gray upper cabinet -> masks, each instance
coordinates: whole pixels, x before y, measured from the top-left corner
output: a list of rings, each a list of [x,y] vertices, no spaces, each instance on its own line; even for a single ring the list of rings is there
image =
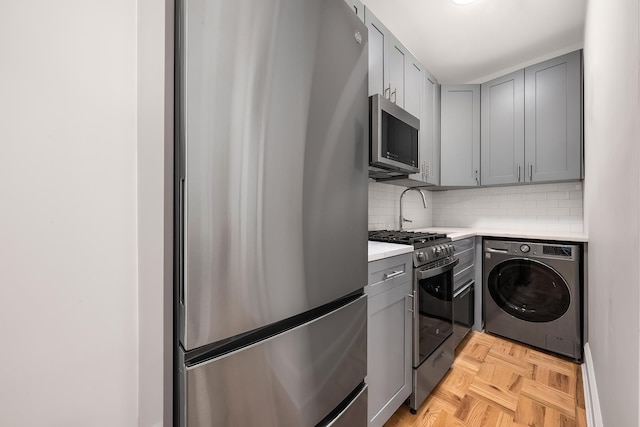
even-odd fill
[[[581,179],[582,150],[581,51],[577,51],[528,67],[524,71],[525,77],[525,149],[526,177],[528,182],[571,180]]]
[[[424,167],[423,172],[425,176],[424,181],[430,185],[440,185],[440,86],[434,76],[425,71],[424,76],[424,113],[421,117],[422,138],[420,149],[421,163],[424,162]]]
[[[410,175],[407,179],[415,181],[415,184],[408,181],[407,186],[426,184],[426,163],[427,151],[425,145],[430,126],[425,113],[425,102],[424,71],[423,67],[410,53],[407,57],[407,61],[405,87],[405,110],[416,117],[420,119],[419,146],[419,166],[420,172]]]
[[[409,52],[375,16],[369,9],[365,6],[364,19],[369,31],[369,95],[380,94],[405,109],[406,85],[407,73],[411,74],[411,63],[413,58]]]
[[[345,0],[345,1],[351,8],[354,12],[360,19],[363,23],[364,21],[364,6],[362,2],[358,0]]]
[[[388,85],[390,93],[389,99],[397,105],[405,109],[405,69],[407,54],[406,49],[401,45],[397,39],[391,35],[388,39],[390,43],[389,43],[387,51],[389,52],[389,78]]]
[[[421,112],[423,111],[424,85],[424,71],[423,67],[415,57],[408,52],[405,57],[405,80],[404,85],[405,89],[404,98],[404,109],[411,114],[421,120],[421,130],[423,126]]]
[[[442,85],[441,92],[441,186],[478,186],[480,182],[480,85]]]
[[[419,165],[420,172],[400,178],[384,179],[390,183],[405,186],[415,186],[438,185],[440,181],[440,87],[436,79],[426,71],[424,66],[405,48],[371,12],[366,6],[365,8],[365,23],[369,30],[369,95],[381,94],[420,120]]]
[[[483,84],[481,93],[482,97],[481,180],[482,185],[494,185],[519,183],[576,180],[581,178],[582,154],[581,51],[577,51],[526,68]]]
[[[481,85],[481,185],[509,184],[523,182],[525,177],[524,164],[524,70],[520,70]]]
[[[419,148],[419,172],[403,178],[388,180],[388,183],[410,187],[433,185],[439,185],[440,179],[440,86],[435,78],[424,69],[420,70],[421,64],[416,61],[411,61],[406,69],[411,70],[407,73],[406,86],[405,109],[420,119]]]
[[[365,8],[364,17],[365,15],[365,23],[368,28],[369,38],[369,96],[376,94],[381,94],[387,98],[389,97],[388,83],[389,79],[389,61],[386,57],[386,47],[391,36],[389,31],[386,28],[371,12],[368,8]]]

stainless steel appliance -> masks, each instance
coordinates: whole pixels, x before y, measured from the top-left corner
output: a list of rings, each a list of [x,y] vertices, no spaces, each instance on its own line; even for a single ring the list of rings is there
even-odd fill
[[[367,29],[343,0],[183,0],[178,2],[177,58],[176,235],[176,425],[192,427],[229,426],[365,426],[367,421],[366,362],[366,298],[362,291],[367,282],[367,238],[368,48]]]
[[[483,292],[485,323],[486,331],[582,361],[582,295],[580,273],[580,257],[581,249],[579,245],[522,241],[485,240],[483,244],[484,259],[483,276]]]
[[[380,94],[370,96],[370,118],[371,126],[369,155],[370,159],[369,175],[373,178],[386,178],[402,176],[419,172],[418,166],[418,147],[420,123],[418,119]]]
[[[385,230],[383,231],[369,231],[369,240],[414,245],[413,260],[413,298],[414,302],[413,317],[413,391],[409,399],[409,406],[414,413],[452,365],[454,356],[453,331],[453,268],[458,264],[458,260],[454,255],[454,247],[450,239],[443,234]]]

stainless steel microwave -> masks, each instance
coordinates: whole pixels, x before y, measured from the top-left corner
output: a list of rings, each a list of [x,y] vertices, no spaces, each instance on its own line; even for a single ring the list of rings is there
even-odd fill
[[[419,172],[418,163],[418,147],[420,123],[417,118],[379,94],[370,96],[370,145],[369,149],[370,171],[370,176],[377,172],[391,176],[406,175]]]

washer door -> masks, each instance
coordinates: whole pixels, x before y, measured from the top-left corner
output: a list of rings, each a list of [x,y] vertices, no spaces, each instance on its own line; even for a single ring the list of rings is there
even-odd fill
[[[496,304],[509,314],[519,319],[531,322],[549,322],[559,318],[569,309],[571,297],[567,283],[557,272],[550,267],[540,262],[528,259],[512,259],[503,262],[494,267],[488,277],[488,290]]]

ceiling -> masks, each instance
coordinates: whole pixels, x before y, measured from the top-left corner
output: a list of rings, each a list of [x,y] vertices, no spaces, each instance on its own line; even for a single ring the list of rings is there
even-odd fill
[[[364,0],[363,2],[441,83],[480,83],[514,70],[583,47],[584,25],[587,0],[480,0],[465,6],[456,5],[449,0]]]

